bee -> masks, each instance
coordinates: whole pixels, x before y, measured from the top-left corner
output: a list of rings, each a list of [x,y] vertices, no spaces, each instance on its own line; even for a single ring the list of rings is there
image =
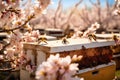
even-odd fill
[[[67,36],[66,36],[62,38],[62,43],[64,44],[68,44],[69,43],[67,39]]]
[[[113,35],[113,40],[114,40],[116,44],[120,44],[120,39],[117,35]]]
[[[47,38],[44,36],[40,37],[38,39],[38,43],[39,45],[42,41],[43,42],[47,44]]]
[[[88,37],[91,42],[93,38],[94,42],[95,40],[96,42],[97,38],[95,34],[89,34]]]

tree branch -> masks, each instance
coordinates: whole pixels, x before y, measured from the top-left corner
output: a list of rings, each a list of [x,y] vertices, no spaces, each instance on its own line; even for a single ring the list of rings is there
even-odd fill
[[[69,22],[71,17],[71,18],[75,10],[76,10],[78,6],[82,3],[83,0],[80,0],[79,2],[74,5],[74,8],[71,11],[68,17],[67,20],[65,23],[63,23],[62,28],[63,26],[68,25]],[[66,29],[68,29],[67,27]],[[68,27],[68,26],[67,26]]]
[[[4,52],[6,48],[6,47],[10,45],[10,43],[9,43],[5,45],[4,45],[2,49],[0,50],[0,54],[4,54]]]
[[[86,23],[84,24],[90,25],[91,23],[90,18],[89,20],[88,14],[89,12],[84,13],[86,12],[84,11],[88,9],[84,9],[81,11],[82,13],[79,12],[79,15],[81,19]]]
[[[107,12],[106,15],[108,19],[110,16],[110,6],[108,0],[106,0],[106,6],[107,10],[106,8]],[[109,25],[109,21],[107,19],[106,24],[108,27]]]
[[[0,30],[0,32],[6,32],[13,31],[19,29],[24,28],[24,24],[25,26],[31,19],[35,17],[34,13],[33,15],[29,16],[28,18],[24,23],[23,25],[22,23],[22,25],[15,28],[9,29],[4,29]]]
[[[98,5],[91,0],[88,1],[93,5],[95,6]]]
[[[57,20],[57,14],[60,10],[61,8],[61,4],[62,0],[59,0],[57,9],[56,10],[55,15],[53,19],[54,19],[54,28],[58,27],[57,26],[56,22]]]
[[[119,0],[116,0],[116,1],[113,7],[114,9],[118,7],[117,6]]]

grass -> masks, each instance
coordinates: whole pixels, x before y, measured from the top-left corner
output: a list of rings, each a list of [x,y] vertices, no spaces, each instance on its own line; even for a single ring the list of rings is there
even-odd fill
[[[117,77],[120,77],[120,70],[117,70],[115,74]]]

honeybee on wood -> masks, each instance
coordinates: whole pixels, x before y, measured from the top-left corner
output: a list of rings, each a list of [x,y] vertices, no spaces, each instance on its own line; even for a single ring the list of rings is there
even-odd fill
[[[62,43],[64,44],[68,44],[69,43],[67,39],[67,36],[66,36],[62,38]]]
[[[42,36],[38,38],[38,44],[42,43],[43,42],[47,44],[47,38],[44,36]]]
[[[116,44],[120,44],[120,39],[117,35],[113,35],[113,40],[114,40]]]
[[[97,38],[95,34],[89,34],[88,37],[91,42],[93,38],[94,42],[95,40],[96,42]]]

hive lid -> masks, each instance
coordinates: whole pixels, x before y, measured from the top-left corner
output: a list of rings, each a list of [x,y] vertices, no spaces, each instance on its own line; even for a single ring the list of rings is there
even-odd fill
[[[42,35],[38,36],[40,37],[44,37],[47,38],[48,41],[55,40],[57,40],[57,38],[53,36],[44,35],[46,36]]]
[[[81,38],[83,39],[68,39],[68,42],[70,43],[66,44],[62,44],[62,41],[60,40],[48,41],[47,43],[49,44],[41,44],[29,43],[25,43],[24,47],[27,48],[31,48],[35,47],[36,49],[45,51],[51,53],[62,52],[67,51],[78,50],[82,49],[82,45],[83,46],[86,48],[93,48],[97,47],[110,46],[115,44],[116,43],[112,40],[107,41],[109,40],[102,40],[92,41],[92,42],[85,38]]]
[[[95,34],[96,36],[100,38],[101,36],[101,39],[108,39],[113,38],[113,35],[119,36],[120,38],[120,34]]]
[[[45,33],[48,35],[58,37],[59,35],[59,37],[64,35],[63,30],[59,29],[45,29]]]

